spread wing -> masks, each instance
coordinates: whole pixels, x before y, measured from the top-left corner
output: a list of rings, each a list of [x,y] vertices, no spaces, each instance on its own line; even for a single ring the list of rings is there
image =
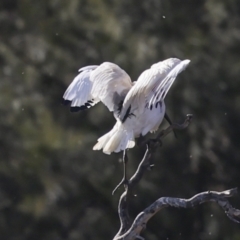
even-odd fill
[[[100,101],[104,103],[108,107],[109,111],[117,111],[121,103],[125,97],[127,93],[132,86],[131,80],[128,74],[122,69],[117,65],[109,62],[105,62],[99,66],[88,66],[80,69],[80,74],[75,78],[66,91],[63,96],[65,103],[71,103],[71,111],[76,111],[85,109],[90,107],[94,105]]]
[[[132,83],[130,78],[128,74],[116,64],[105,62],[91,74],[91,79],[94,83],[92,89],[92,94],[94,98],[95,98],[99,97],[100,101],[101,101],[108,107],[109,111],[116,111],[118,108],[120,103],[125,97],[128,92],[132,86]]]
[[[156,81],[151,84],[151,92],[148,96],[147,99],[148,107],[150,108],[155,104],[164,100],[165,97],[176,78],[178,74],[182,72],[187,67],[190,62],[190,60],[184,60],[182,61],[176,58],[171,58],[166,60],[159,63],[155,64],[150,68],[152,69],[156,69],[159,71],[158,78]]]
[[[130,113],[134,113],[134,111],[138,111],[139,113],[143,113],[145,106],[151,109],[154,104],[157,104],[164,100],[165,97],[171,86],[176,78],[178,74],[186,68],[190,61],[191,60],[186,60],[182,61],[178,59],[174,58],[170,58],[161,62],[159,62],[151,66],[151,68],[146,70],[141,74],[136,83],[128,93],[123,103],[122,109],[119,116],[120,120],[124,122]]]
[[[89,66],[79,69],[79,73],[74,79],[65,92],[63,96],[64,101],[62,102],[67,105],[70,104],[71,106],[71,111],[74,112],[81,110],[85,110],[85,109],[89,108],[99,102],[99,100],[97,99],[93,99],[91,92],[92,87],[93,83],[94,82],[90,81],[90,77],[91,73],[99,66]]]

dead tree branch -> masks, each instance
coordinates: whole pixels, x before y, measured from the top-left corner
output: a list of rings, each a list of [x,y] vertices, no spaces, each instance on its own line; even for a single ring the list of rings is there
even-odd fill
[[[139,183],[142,178],[145,171],[151,169],[152,164],[151,159],[152,156],[154,152],[161,142],[162,137],[163,138],[176,129],[183,129],[187,128],[190,123],[192,119],[192,115],[188,114],[183,124],[179,124],[175,123],[170,126],[166,129],[161,131],[154,140],[146,141],[147,148],[143,158],[138,167],[136,171],[129,181],[128,184],[127,188],[121,196],[119,202],[118,208],[118,212],[120,220],[120,228],[114,239],[117,239],[125,233],[129,230],[130,226],[130,220],[128,212],[128,205],[130,197],[132,197],[132,192],[135,186]]]
[[[189,199],[185,199],[168,197],[161,197],[148,207],[136,217],[132,225],[128,231],[124,235],[115,237],[114,240],[125,240],[144,239],[140,235],[145,228],[147,223],[156,213],[164,208],[168,207],[187,208],[191,208],[203,203],[212,201],[217,203],[223,209],[226,214],[231,220],[235,222],[240,223],[240,210],[233,208],[228,201],[227,198],[231,197],[237,194],[237,188],[232,189],[221,192],[209,191],[200,193],[196,195]]]
[[[154,152],[161,142],[161,139],[168,135],[171,132],[176,129],[185,129],[190,123],[192,119],[192,115],[188,115],[183,124],[173,124],[166,129],[160,132],[157,136],[157,138],[152,141],[146,141],[147,147],[145,154],[136,171],[129,181],[128,185],[124,192],[121,196],[119,202],[118,210],[120,221],[120,228],[113,240],[126,240],[143,239],[140,235],[145,228],[148,221],[158,212],[164,208],[168,207],[187,208],[191,208],[203,203],[208,202],[216,202],[224,211],[229,218],[230,219],[235,222],[240,223],[240,210],[233,208],[230,204],[227,198],[237,195],[237,188],[232,189],[221,192],[211,191],[203,192],[196,195],[189,199],[185,199],[168,197],[161,197],[140,213],[138,215],[135,219],[131,225],[130,218],[128,212],[128,206],[130,198],[133,196],[133,190],[135,186],[139,183],[143,176],[146,170],[151,169],[152,164],[151,159]]]
[[[136,171],[129,181],[128,185],[124,192],[121,196],[119,202],[118,210],[120,221],[120,228],[113,240],[126,240],[143,239],[140,235],[145,228],[148,221],[159,211],[166,207],[191,208],[203,203],[212,201],[217,203],[224,211],[229,218],[230,219],[235,222],[240,223],[240,210],[233,208],[228,201],[227,198],[237,195],[237,188],[232,189],[221,192],[209,191],[200,193],[196,195],[189,199],[185,199],[168,197],[162,197],[157,200],[148,207],[137,216],[131,225],[130,218],[128,212],[128,206],[130,198],[134,195],[132,193],[135,186],[139,183],[143,176],[146,170],[151,169],[152,163],[152,156],[157,147],[159,147],[161,140],[171,132],[176,129],[185,129],[190,123],[192,119],[192,115],[188,115],[183,124],[178,124],[174,123],[166,129],[160,132],[157,136],[157,138],[152,141],[146,141],[147,148],[143,158],[138,167]]]

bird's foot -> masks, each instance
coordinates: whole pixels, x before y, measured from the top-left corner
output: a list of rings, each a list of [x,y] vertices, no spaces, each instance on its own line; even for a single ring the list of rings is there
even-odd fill
[[[161,140],[157,138],[153,139],[148,139],[146,143],[148,148],[154,145],[154,146],[158,146],[157,145],[161,147],[163,145]]]

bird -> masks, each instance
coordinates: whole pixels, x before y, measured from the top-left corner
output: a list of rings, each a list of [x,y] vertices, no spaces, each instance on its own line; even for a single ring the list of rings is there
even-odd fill
[[[170,58],[154,64],[140,75],[137,81],[133,82],[128,74],[116,64],[109,62],[105,62],[100,65],[93,65],[84,67],[79,69],[80,73],[76,76],[63,95],[63,103],[71,106],[70,110],[73,112],[88,109],[101,101],[113,114],[116,120],[116,123],[111,131],[99,138],[97,144],[94,145],[93,150],[103,150],[104,153],[109,154],[113,152],[120,152],[135,146],[135,139],[141,136],[145,136],[148,132],[156,132],[164,117],[171,123],[170,119],[166,113],[166,107],[164,101],[165,97],[176,78],[178,74],[184,70],[191,61],[187,59],[182,61],[176,58]]]
[[[87,66],[79,69],[80,73],[76,76],[63,95],[63,103],[69,105],[72,112],[88,109],[101,101],[113,114],[117,122],[110,131],[98,139],[96,144],[94,145],[93,150],[102,150],[106,154],[123,151],[123,178],[113,191],[112,195],[123,183],[126,186],[128,182],[126,175],[126,166],[128,159],[126,150],[135,147],[135,139],[145,135],[149,132],[153,132],[157,131],[164,117],[171,125],[171,121],[166,112],[166,107],[164,101],[165,97],[176,78],[178,74],[184,70],[191,61],[187,59],[182,61],[176,58],[170,58],[154,64],[140,75],[137,81],[132,82],[128,74],[115,63],[105,62],[100,65]]]
[[[141,136],[145,136],[149,132],[153,132],[157,131],[165,115],[166,109],[164,101],[165,97],[176,78],[178,74],[186,68],[191,61],[187,59],[182,61],[176,58],[170,58],[154,64],[140,75],[137,81],[133,85],[126,95],[122,104],[118,110],[120,111],[116,114],[115,112],[116,119],[116,123],[111,131],[110,131],[98,139],[98,141],[93,148],[93,150],[100,150],[102,149],[105,154],[110,154],[113,152],[118,152],[135,147],[135,139]]]

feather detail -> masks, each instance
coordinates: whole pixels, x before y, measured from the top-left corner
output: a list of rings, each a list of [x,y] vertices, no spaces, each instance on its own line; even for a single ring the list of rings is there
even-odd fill
[[[121,122],[117,122],[112,130],[98,139],[98,143],[93,147],[93,150],[99,150],[103,149],[104,154],[110,154],[113,152],[119,152],[128,148],[133,148],[135,145],[134,135],[132,130],[127,130],[125,124],[124,126]]]
[[[119,108],[119,104],[123,101],[126,95],[132,86],[131,80],[127,73],[117,65],[109,62],[105,62],[99,66],[94,65],[92,66],[87,66],[79,69],[80,73],[75,77],[73,81],[69,86],[63,96],[65,103],[70,103],[71,107],[71,111],[75,111],[87,109],[93,106],[100,101],[108,107],[109,111],[117,112]]]

